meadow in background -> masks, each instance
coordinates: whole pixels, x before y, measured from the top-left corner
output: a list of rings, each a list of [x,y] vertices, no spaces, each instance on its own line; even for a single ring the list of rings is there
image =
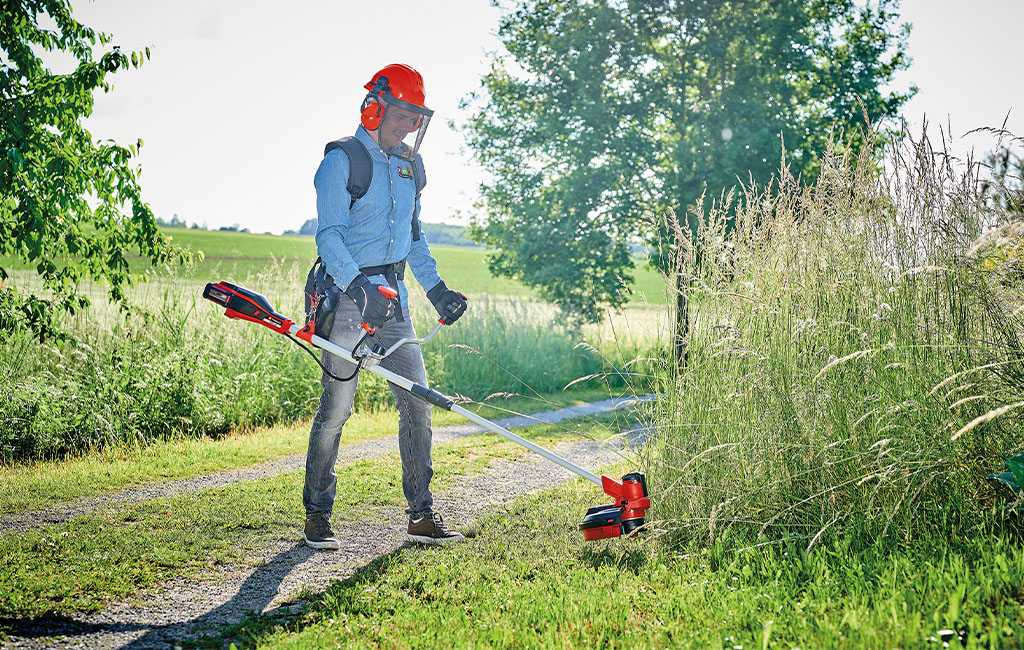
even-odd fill
[[[320,370],[304,352],[283,337],[249,324],[225,320],[220,309],[200,298],[205,282],[228,279],[265,295],[283,315],[302,317],[301,290],[315,250],[312,238],[170,229],[175,242],[205,254],[191,269],[163,269],[133,291],[133,312],[122,315],[97,287],[92,290],[93,306],[70,321],[75,341],[40,344],[27,333],[0,342],[0,460],[11,461],[59,457],[109,445],[143,445],[152,440],[222,434],[313,416],[318,400]],[[637,376],[617,373],[656,342],[664,319],[645,307],[646,296],[637,295],[637,306],[626,316],[611,315],[602,325],[571,328],[556,310],[533,298],[523,285],[488,275],[482,249],[438,245],[435,249],[442,275],[471,298],[470,311],[455,327],[445,328],[423,350],[431,384],[440,391],[480,401],[495,393],[551,395],[586,376],[575,388],[602,386],[619,393]],[[391,394],[384,381],[370,373],[361,374],[356,409],[378,409],[390,404]],[[419,333],[427,334],[436,322],[436,314],[415,282],[410,279],[411,311]],[[654,288],[659,276],[649,269],[642,274],[652,298],[665,300]],[[14,281],[30,288],[34,279],[30,271],[14,271]]]
[[[820,179],[808,186],[789,176],[692,218],[696,245],[677,251],[692,313],[685,367],[676,369],[668,342],[672,319],[664,304],[633,306],[596,326],[572,330],[557,311],[523,294],[488,297],[469,288],[472,312],[424,349],[434,385],[479,401],[496,392],[605,386],[607,392],[659,391],[662,398],[643,407],[653,442],[609,473],[645,469],[654,501],[646,537],[592,544],[579,537],[578,516],[593,504],[593,487],[580,481],[527,498],[481,521],[476,540],[444,553],[401,551],[314,596],[301,616],[240,621],[254,645],[295,648],[385,637],[397,646],[421,629],[456,629],[456,645],[487,641],[508,645],[597,645],[611,638],[650,647],[916,647],[929,642],[966,647],[1013,647],[1022,634],[1019,592],[1024,562],[1013,494],[984,478],[1021,447],[1021,218],[979,191],[977,167],[960,168],[924,143],[899,142],[886,152],[828,152]],[[198,438],[192,451],[204,458],[219,444],[300,449],[305,433],[259,429],[215,443],[201,437],[304,418],[316,407],[318,368],[294,345],[263,328],[229,321],[198,296],[206,279],[234,279],[267,296],[283,314],[298,315],[307,260],[300,248],[262,266],[244,253],[264,246],[262,236],[203,234],[226,247],[202,271],[160,275],[136,291],[137,310],[126,319],[102,299],[72,324],[78,343],[38,346],[25,337],[3,343],[3,421],[17,425],[20,438],[6,437],[8,459],[76,455],[94,447],[126,449],[113,468],[131,465],[144,476],[154,439]],[[382,383],[366,374],[357,409],[376,409],[391,396]],[[421,333],[433,325],[433,311],[415,288],[412,312]],[[57,462],[19,468],[62,479]],[[26,502],[40,491],[28,476]],[[438,247],[442,274],[449,257]],[[460,277],[484,276],[479,266]]]

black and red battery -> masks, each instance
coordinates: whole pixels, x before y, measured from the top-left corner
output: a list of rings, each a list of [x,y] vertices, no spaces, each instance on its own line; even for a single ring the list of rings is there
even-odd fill
[[[261,324],[279,333],[287,334],[294,323],[294,321],[275,312],[267,299],[260,294],[225,281],[214,283],[208,283],[202,296],[226,308],[225,315],[230,318],[244,320]]]
[[[580,526],[586,541],[590,541],[618,537],[622,535],[635,536],[645,521],[646,510],[651,507],[644,473],[634,472],[623,476],[620,483],[606,476],[601,476],[604,492],[615,499],[613,504],[593,507],[588,510]]]

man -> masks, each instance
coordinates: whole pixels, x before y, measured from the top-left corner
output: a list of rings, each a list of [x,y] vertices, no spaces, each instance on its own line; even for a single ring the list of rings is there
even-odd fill
[[[418,149],[433,111],[426,108],[422,76],[407,65],[392,64],[379,71],[365,86],[368,92],[361,107],[361,123],[354,137],[369,155],[370,167],[358,168],[366,159],[362,150],[351,152],[353,144],[330,143],[314,179],[317,195],[318,230],[316,236],[318,251],[334,283],[345,294],[338,298],[329,340],[351,350],[364,333],[363,322],[386,348],[401,338],[416,336],[408,313],[408,294],[402,280],[407,263],[445,323],[450,325],[466,310],[466,296],[448,289],[437,273],[436,264],[418,226],[418,192],[424,182]],[[341,546],[329,523],[338,484],[334,470],[342,428],[351,414],[358,377],[343,382],[337,379],[351,374],[355,366],[329,353],[322,356],[328,372],[322,375],[322,395],[310,434],[303,497],[306,514],[304,537],[310,547],[335,550]],[[432,511],[431,417],[429,404],[399,388],[391,386],[399,413],[398,435],[405,497],[408,503],[408,538],[417,543],[437,544],[461,540],[464,536],[446,528],[440,515]],[[427,379],[419,345],[405,345],[381,362],[385,368],[426,386]],[[353,198],[349,180],[372,171],[364,195]],[[388,298],[376,288],[388,284],[400,294],[397,299]],[[415,132],[415,143],[406,145],[405,139]]]

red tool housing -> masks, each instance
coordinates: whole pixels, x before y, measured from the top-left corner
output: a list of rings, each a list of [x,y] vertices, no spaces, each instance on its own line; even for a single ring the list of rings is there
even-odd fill
[[[586,541],[591,541],[615,537],[622,535],[635,536],[639,528],[643,525],[646,511],[650,506],[645,477],[642,473],[636,472],[623,476],[621,483],[602,474],[602,486],[607,495],[614,497],[614,502],[610,505],[592,507],[588,510],[580,527]]]

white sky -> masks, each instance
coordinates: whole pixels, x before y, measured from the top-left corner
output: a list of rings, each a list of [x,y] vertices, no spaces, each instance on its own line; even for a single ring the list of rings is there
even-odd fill
[[[1021,55],[1021,38],[1024,27],[1024,0],[903,0],[901,7],[904,20],[913,24],[907,50],[913,61],[910,69],[899,74],[894,85],[900,89],[916,83],[919,93],[904,106],[903,115],[919,136],[923,116],[927,116],[933,140],[938,137],[938,128],[948,132],[950,127],[955,140],[950,150],[963,157],[973,150],[977,160],[993,148],[995,141],[992,136],[976,134],[965,138],[963,134],[980,127],[1000,128],[1006,119],[1006,129],[1018,137],[1024,137],[1024,59]]]
[[[113,94],[97,96],[96,112],[87,123],[94,135],[127,144],[144,138],[141,156],[143,195],[160,218],[173,216],[215,227],[238,223],[256,232],[296,229],[316,212],[312,179],[326,142],[354,132],[364,84],[377,69],[390,62],[409,62],[426,77],[427,105],[436,111],[422,149],[430,182],[423,198],[423,220],[464,223],[481,174],[464,151],[460,136],[447,127],[447,119],[461,120],[457,101],[476,88],[499,44],[495,35],[499,13],[487,0],[450,0],[441,4],[400,0],[374,4],[339,1],[287,3],[247,0],[72,0],[78,20],[112,35],[123,50],[151,47],[152,57],[141,69],[117,72]],[[910,123],[918,126],[924,113],[936,124],[951,122],[954,136],[978,126],[999,126],[1010,109],[1009,130],[1024,136],[1024,86],[1018,38],[1024,19],[1024,0],[903,0],[903,15],[915,25],[907,48],[915,63],[901,75],[896,87],[917,83],[921,92],[904,110]],[[991,140],[972,141],[979,154],[991,147]]]

